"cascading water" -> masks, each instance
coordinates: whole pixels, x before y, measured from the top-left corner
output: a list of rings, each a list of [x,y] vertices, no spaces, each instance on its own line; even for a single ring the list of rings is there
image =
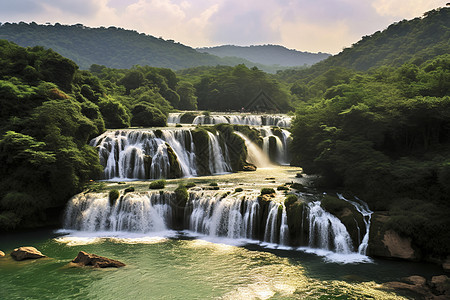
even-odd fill
[[[272,158],[278,163],[282,165],[289,165],[289,159],[288,146],[291,140],[291,133],[284,129],[278,129],[278,134],[275,134],[275,129],[265,126],[267,127],[260,127],[259,130],[263,139],[263,150],[266,154],[268,156]],[[270,146],[271,140],[274,141],[275,146],[272,150]]]
[[[198,175],[195,147],[191,129],[174,129],[150,130],[126,130],[108,131],[91,141],[90,145],[99,148],[100,163],[104,166],[103,179],[152,179],[182,177],[192,177]],[[210,174],[219,174],[232,171],[228,157],[226,144],[222,148],[219,142],[219,134],[208,133],[208,147],[210,162]]]
[[[291,117],[286,115],[263,115],[241,114],[216,114],[204,115],[196,115],[190,124],[201,125],[211,125],[223,123],[233,124],[238,125],[261,126],[275,126],[289,128],[291,125]],[[170,125],[180,124],[181,120],[182,113],[170,113],[168,117],[167,123]]]
[[[338,218],[322,209],[319,201],[316,201],[308,203],[309,211],[308,219],[309,221],[309,246],[313,248],[317,248],[335,251],[335,252],[343,254],[350,254],[353,250],[351,238],[346,228]]]
[[[170,205],[170,200],[175,196],[171,193],[150,193],[143,195],[130,193],[118,199],[113,204],[108,200],[108,194],[91,194],[80,194],[72,198],[67,205],[64,224],[64,229],[69,229],[92,232],[95,231],[106,231],[115,232],[122,231],[142,233],[165,231],[171,224],[172,209]]]
[[[364,222],[366,227],[366,231],[363,238],[361,243],[359,245],[358,249],[358,253],[362,255],[366,255],[369,239],[369,235],[371,220],[371,218],[373,211],[371,211],[366,203],[357,198],[358,202],[352,201],[345,198],[342,194],[338,194],[338,197],[343,200],[348,202],[354,206],[355,208],[363,217]]]
[[[130,192],[111,203],[106,193],[90,193],[80,194],[72,198],[68,203],[65,215],[64,229],[88,232],[119,232],[144,233],[159,232],[176,229],[188,229],[190,232],[216,238],[259,240],[268,246],[274,245],[291,246],[287,209],[280,198],[275,197],[268,201],[259,197],[260,190],[251,189],[239,192],[225,191],[198,190],[189,192],[189,198],[185,206],[180,207],[174,192],[162,192],[156,191],[141,193]],[[322,209],[319,201],[304,202],[301,223],[301,230],[296,232],[302,241],[300,245],[309,247],[299,249],[318,249],[339,254],[354,254],[351,238],[346,228],[338,218]],[[364,256],[368,240],[368,232],[359,246],[358,253]],[[370,210],[362,202],[357,204],[363,214],[369,214]],[[303,232],[307,234],[303,242]],[[371,219],[367,217],[368,225]]]
[[[260,147],[259,147],[243,134],[239,132],[234,132],[243,139],[247,148],[247,160],[248,162],[253,164],[259,168],[269,168],[273,166],[268,157],[262,150]]]

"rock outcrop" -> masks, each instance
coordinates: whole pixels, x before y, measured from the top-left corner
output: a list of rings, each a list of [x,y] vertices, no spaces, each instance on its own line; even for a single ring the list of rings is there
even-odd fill
[[[125,264],[119,261],[100,256],[82,251],[80,251],[77,257],[71,262],[80,266],[91,266],[95,268],[104,268],[113,267],[117,268],[125,266]]]
[[[37,259],[42,258],[47,256],[44,255],[34,247],[20,247],[13,250],[10,255],[16,260],[19,261],[27,259]]]
[[[450,273],[450,256],[448,256],[446,260],[442,263],[442,267],[446,273],[447,272]]]
[[[402,279],[402,282],[388,282],[383,284],[383,287],[387,289],[401,290],[406,291],[414,295],[414,298],[423,299],[428,299],[439,300],[450,299],[450,278],[444,275],[439,276],[433,276],[429,283],[424,277],[418,276],[412,276]]]
[[[6,254],[2,251],[0,251],[0,257],[4,257],[5,255]]]
[[[372,216],[372,220],[370,233],[369,244],[367,252],[369,256],[398,259],[413,261],[421,260],[420,254],[414,249],[410,238],[402,237],[398,233],[391,229],[386,229],[385,225],[389,220],[389,216],[383,212],[375,212]]]

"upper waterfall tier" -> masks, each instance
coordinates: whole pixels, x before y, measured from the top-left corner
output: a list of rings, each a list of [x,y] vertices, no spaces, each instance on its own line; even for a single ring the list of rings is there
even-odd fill
[[[208,131],[196,131],[189,129],[171,129],[155,130],[150,129],[146,130],[122,130],[108,131],[91,141],[90,145],[98,148],[100,161],[104,168],[103,179],[149,179],[168,178],[191,177],[200,175],[221,174],[233,171],[230,162],[228,150],[225,142],[221,137],[219,132],[214,134]]]
[[[239,114],[212,113],[208,115],[204,115],[197,113],[188,112],[186,113],[170,113],[167,122],[169,125],[182,124],[207,125],[212,125],[224,123],[239,125],[262,126],[266,126],[291,127],[291,117],[286,115],[273,115],[243,114],[245,113]]]
[[[104,168],[103,179],[113,179],[117,180],[132,179],[149,179],[191,177],[207,175],[216,175],[241,170],[248,161],[259,167],[266,167],[271,166],[270,161],[284,165],[289,164],[288,145],[290,141],[290,133],[285,129],[265,127],[257,129],[246,130],[253,135],[253,141],[242,134],[220,125],[216,127],[192,128],[110,130],[92,140],[90,145],[98,148],[100,161]],[[262,165],[256,162],[267,162]]]

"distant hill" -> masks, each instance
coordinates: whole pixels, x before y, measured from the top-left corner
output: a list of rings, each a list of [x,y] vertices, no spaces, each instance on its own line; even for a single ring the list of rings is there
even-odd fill
[[[450,8],[441,8],[424,13],[423,17],[418,17],[411,20],[403,20],[393,24],[383,31],[378,31],[369,36],[364,36],[360,41],[345,49],[341,52],[322,61],[307,70],[286,70],[278,74],[281,78],[291,82],[303,78],[314,78],[332,68],[341,67],[352,69],[360,71],[365,71],[373,67],[388,66],[398,67],[406,62],[410,62],[419,65],[423,62],[439,55],[450,53]]]
[[[246,59],[253,62],[268,65],[276,65],[288,67],[305,66],[303,65],[309,66],[314,64],[329,57],[330,54],[320,52],[316,53],[302,52],[295,50],[291,50],[279,45],[267,45],[245,46],[224,45],[224,46],[211,47],[207,48],[198,48],[197,50],[201,52],[207,53],[221,57],[237,57]]]
[[[19,24],[13,23],[5,23],[0,25],[0,39],[5,39],[24,47],[40,45],[49,48],[74,61],[83,69],[87,69],[93,64],[104,65],[111,68],[129,68],[135,65],[145,65],[168,68],[176,70],[199,66],[209,66],[224,65],[233,66],[239,64],[245,64],[249,67],[256,66],[262,70],[275,72],[275,69],[240,58],[221,58],[205,53],[201,53],[192,48],[170,40],[166,40],[134,31],[113,27],[90,28],[81,24],[71,25],[62,25],[58,23],[54,25],[39,25],[33,22],[29,24],[21,21]]]

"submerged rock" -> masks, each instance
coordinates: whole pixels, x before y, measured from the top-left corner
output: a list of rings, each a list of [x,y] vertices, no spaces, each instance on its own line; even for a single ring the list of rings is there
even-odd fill
[[[433,276],[431,280],[431,285],[438,295],[443,295],[450,298],[450,278],[445,275],[441,275],[439,276]]]
[[[410,276],[402,279],[402,282],[388,282],[383,284],[383,287],[389,289],[401,290],[408,291],[414,294],[414,298],[423,299],[431,299],[435,300],[440,299],[450,299],[450,280],[447,276],[443,275],[439,276],[433,276],[430,282],[427,282],[424,277],[415,275],[416,276]]]
[[[256,171],[257,169],[258,168],[254,165],[250,163],[246,163],[242,168],[242,171]]]
[[[44,255],[34,247],[20,247],[13,250],[10,255],[16,260],[19,261],[27,259],[36,259],[46,257],[45,255]]]
[[[81,266],[92,266],[95,268],[99,268],[116,267],[116,268],[125,266],[125,264],[119,261],[100,256],[82,251],[80,251],[77,257],[71,262]]]

